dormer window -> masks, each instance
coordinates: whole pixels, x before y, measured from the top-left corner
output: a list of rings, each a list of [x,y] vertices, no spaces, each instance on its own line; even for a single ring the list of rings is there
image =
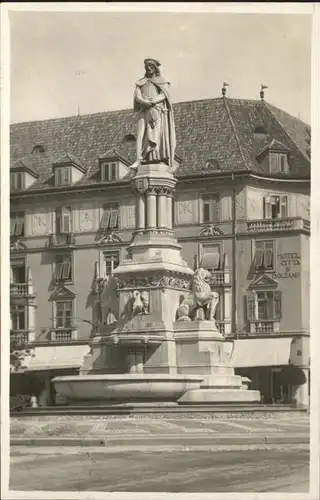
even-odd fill
[[[101,164],[101,180],[107,182],[113,181],[118,179],[119,177],[119,171],[118,162],[104,162],[102,163]]]
[[[270,173],[286,173],[288,170],[288,159],[287,154],[283,153],[280,153],[270,152],[269,157],[269,161]]]
[[[16,191],[23,190],[24,188],[24,172],[14,172],[10,174],[10,188],[12,191]]]
[[[45,151],[45,149],[43,145],[35,145],[32,150],[32,154],[37,153],[44,153]]]
[[[254,134],[257,135],[261,135],[265,136],[266,135],[266,131],[264,126],[262,125],[257,125],[254,130]]]
[[[83,175],[86,171],[86,166],[77,158],[73,154],[69,153],[63,153],[53,164],[53,171],[55,183],[55,186],[67,186],[80,181]]]
[[[71,167],[66,166],[64,167],[56,167],[55,170],[55,184],[56,186],[69,185],[71,184]]]

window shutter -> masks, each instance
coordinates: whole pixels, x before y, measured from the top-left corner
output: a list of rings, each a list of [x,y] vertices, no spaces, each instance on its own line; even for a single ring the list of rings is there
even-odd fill
[[[109,227],[109,223],[111,212],[111,210],[109,209],[104,209],[104,212],[102,216],[101,224],[101,228],[106,229]]]
[[[275,319],[276,319],[280,320],[282,316],[282,292],[277,290],[274,293],[274,303]]]
[[[62,279],[67,279],[71,278],[70,274],[71,268],[71,263],[70,259],[67,259],[62,265]]]
[[[20,236],[22,235],[23,229],[23,220],[20,218],[19,217],[16,221],[15,235]]]
[[[264,253],[264,267],[267,268],[273,268],[273,251],[270,249],[266,249]]]
[[[279,171],[278,163],[279,157],[279,155],[275,153],[270,153],[269,162],[270,160],[270,171],[271,173],[275,173]]]
[[[212,200],[212,222],[219,222],[220,218],[220,201],[218,197],[213,197]]]
[[[119,210],[117,209],[112,209],[110,212],[110,217],[109,226],[112,230],[113,229],[117,228],[118,224],[118,216]]]
[[[253,321],[256,319],[255,310],[255,302],[256,304],[255,297],[255,293],[251,291],[248,291],[246,295],[246,302],[247,320],[249,321]]]
[[[287,218],[288,215],[287,210],[287,196],[281,196],[280,199],[280,216],[282,219]]]
[[[61,215],[62,219],[61,221],[62,223],[62,232],[65,233],[70,233],[71,231],[71,212],[69,208],[63,208],[62,211]]]
[[[56,262],[55,271],[54,276],[55,280],[60,280],[62,277],[63,263],[61,262]]]
[[[17,175],[17,189],[20,190],[23,188],[23,175],[25,175],[21,172],[19,172],[15,175]]]
[[[264,250],[256,250],[254,257],[254,267],[257,269],[261,268],[263,266],[264,254]]]
[[[271,219],[272,217],[272,206],[271,202],[270,197],[265,197],[264,200],[264,218],[267,219]]]
[[[207,202],[203,202],[203,222],[210,222],[210,203],[206,201]]]
[[[16,218],[12,218],[11,220],[10,218],[10,234],[12,237],[15,233],[16,222]]]

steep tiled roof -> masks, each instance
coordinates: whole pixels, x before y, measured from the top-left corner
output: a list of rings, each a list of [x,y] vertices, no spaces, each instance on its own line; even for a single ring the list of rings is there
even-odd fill
[[[310,162],[306,152],[307,125],[295,118],[263,101],[218,98],[214,99],[175,103],[174,107],[177,139],[177,154],[181,160],[176,176],[181,177],[187,175],[207,175],[214,171],[252,170],[261,172],[262,168],[256,157],[256,155],[274,139],[290,150],[291,159],[289,176],[310,176]],[[78,184],[87,184],[99,182],[98,170],[99,166],[98,160],[107,152],[115,148],[122,157],[133,163],[135,159],[135,142],[127,140],[128,134],[136,135],[136,117],[132,110],[121,110],[88,115],[14,124],[11,127],[11,160],[13,164],[26,156],[40,176],[31,189],[49,188],[52,175],[52,164],[66,154],[77,159],[85,168],[87,172]],[[35,144],[42,144],[46,147],[43,153],[31,154]],[[254,134],[255,127],[264,126],[265,134]]]

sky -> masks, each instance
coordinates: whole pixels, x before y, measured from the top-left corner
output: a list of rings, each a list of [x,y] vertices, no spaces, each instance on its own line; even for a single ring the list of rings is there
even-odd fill
[[[241,14],[207,13],[124,13],[102,12],[83,13],[67,12],[11,12],[10,17],[11,68],[11,123],[85,114],[132,107],[134,82],[144,75],[143,60],[148,56],[161,61],[163,75],[170,80],[172,101],[176,102],[220,97],[223,80],[229,84],[227,95],[232,98],[259,99],[260,85],[266,84],[265,100],[310,124],[311,46],[311,16],[304,14]]]

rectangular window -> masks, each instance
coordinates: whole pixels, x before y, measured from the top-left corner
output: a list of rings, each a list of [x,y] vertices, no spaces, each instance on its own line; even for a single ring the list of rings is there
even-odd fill
[[[22,283],[26,283],[26,270],[24,258],[23,260],[18,259],[20,260],[15,260],[11,261],[11,281],[13,284]]]
[[[203,218],[202,222],[204,223],[215,222],[219,222],[220,220],[220,200],[218,195],[212,195],[208,194],[210,195],[203,195],[202,198],[203,214]]]
[[[24,172],[14,172],[10,174],[10,189],[13,190],[20,190],[24,189]]]
[[[288,217],[287,202],[287,198],[286,194],[285,196],[268,196],[264,198],[264,219],[282,219]]]
[[[202,250],[202,254],[200,257],[200,266],[212,272],[221,269],[221,263],[222,265],[221,258],[220,249],[220,245],[203,245]]]
[[[282,292],[278,290],[259,290],[257,291],[249,291],[246,296],[247,302],[247,317],[248,321],[255,321],[274,320],[272,321],[280,320],[282,316]]]
[[[257,240],[255,243],[254,264],[255,270],[273,270],[274,266],[274,240]]]
[[[270,173],[286,173],[288,170],[288,159],[287,154],[281,153],[270,153],[269,158],[269,163]]]
[[[24,236],[24,220],[25,216],[23,212],[17,212],[15,213],[11,213],[10,216],[10,235],[13,236],[20,236],[20,237]]]
[[[104,252],[103,257],[104,255],[104,270],[105,276],[112,276],[114,270],[119,264],[119,251],[112,251],[114,252],[108,251],[110,252]]]
[[[14,330],[25,330],[26,326],[26,322],[25,307],[22,305],[18,305],[16,306],[12,306],[11,309],[11,329]]]
[[[103,206],[103,212],[101,220],[101,229],[105,230],[110,229],[117,229],[119,226],[119,207],[118,203],[108,203]]]
[[[55,264],[54,277],[56,281],[71,281],[72,279],[72,258],[71,254],[58,254],[56,255]]]
[[[72,326],[73,312],[73,302],[71,301],[58,301],[60,302],[55,302],[55,324],[56,328],[69,328]]]
[[[71,208],[67,207],[62,207],[64,208],[60,208],[56,209],[56,234],[68,234],[72,232],[71,218],[72,216]]]
[[[58,186],[63,185],[67,185],[71,184],[71,168],[69,167],[56,167],[55,170],[55,185]]]
[[[117,180],[118,176],[118,165],[115,161],[111,163],[102,163],[101,166],[101,180],[104,181],[112,181]]]

